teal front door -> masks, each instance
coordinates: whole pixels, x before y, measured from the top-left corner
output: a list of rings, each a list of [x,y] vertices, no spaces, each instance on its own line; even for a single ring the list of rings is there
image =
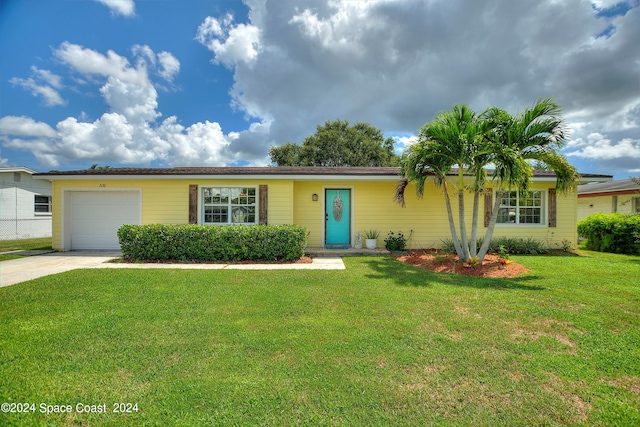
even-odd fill
[[[351,227],[351,214],[350,210],[351,206],[351,189],[325,189],[325,244],[329,246],[332,245],[350,245]]]

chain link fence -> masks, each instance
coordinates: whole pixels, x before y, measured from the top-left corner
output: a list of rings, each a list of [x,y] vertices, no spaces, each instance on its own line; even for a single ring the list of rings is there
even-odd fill
[[[52,237],[51,217],[45,215],[44,217],[27,219],[0,219],[0,240],[15,240],[35,238],[48,237]]]

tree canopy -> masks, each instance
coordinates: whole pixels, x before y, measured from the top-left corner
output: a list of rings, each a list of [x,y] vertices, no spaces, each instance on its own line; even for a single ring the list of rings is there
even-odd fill
[[[315,134],[304,139],[301,145],[293,143],[288,143],[278,147],[272,146],[269,151],[270,160],[278,166],[322,166],[357,167],[396,166],[399,162],[399,156],[394,153],[393,138],[384,138],[382,131],[366,123],[357,123],[349,126],[349,121],[338,120],[327,121],[322,125],[318,125]]]
[[[104,170],[112,168],[110,167],[112,166],[104,165],[106,166],[102,166],[98,164],[93,164],[87,169],[90,170]]]

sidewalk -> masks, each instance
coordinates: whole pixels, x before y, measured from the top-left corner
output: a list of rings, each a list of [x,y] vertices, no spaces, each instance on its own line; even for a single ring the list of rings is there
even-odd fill
[[[151,263],[146,264],[128,263],[115,263],[111,261],[122,256],[119,251],[78,251],[76,252],[55,252],[35,255],[0,262],[0,287],[7,286],[45,276],[82,268],[127,268],[150,269],[208,269],[212,270],[225,269],[252,270],[344,270],[345,267],[341,257],[331,257],[313,258],[311,263],[289,264],[235,264],[231,263],[211,264]]]

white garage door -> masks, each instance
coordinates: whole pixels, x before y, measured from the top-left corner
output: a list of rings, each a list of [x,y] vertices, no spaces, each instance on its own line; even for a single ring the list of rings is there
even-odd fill
[[[124,224],[140,224],[140,192],[124,191],[105,191],[103,192],[73,192],[71,196],[71,249],[120,249],[117,234],[118,228]]]

